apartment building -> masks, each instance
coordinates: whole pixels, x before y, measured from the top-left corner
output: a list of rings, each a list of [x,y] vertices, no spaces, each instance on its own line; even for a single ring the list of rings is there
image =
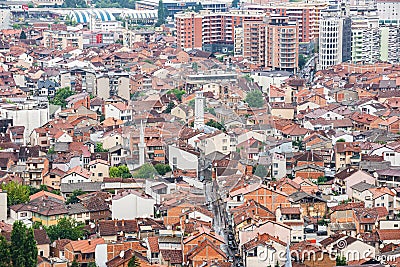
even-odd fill
[[[400,25],[400,1],[396,0],[376,0],[377,3],[376,3],[379,16],[379,20],[380,24],[391,25]]]
[[[394,26],[387,26],[385,25],[380,27],[380,59],[385,62],[396,63],[400,63],[400,25]]]
[[[351,61],[354,63],[372,64],[380,60],[380,32],[378,22],[378,18],[358,17],[352,17],[351,34],[352,38],[351,47]]]
[[[295,72],[298,66],[298,51],[299,47],[298,36],[299,29],[296,22],[296,24],[289,24],[288,17],[280,16],[272,16],[266,28],[265,39],[265,62],[264,66],[272,70],[284,70],[288,71]]]
[[[319,28],[320,28],[319,32],[320,36],[319,41],[319,59],[317,67],[319,69],[325,69],[331,66],[347,61],[351,60],[351,18],[341,12],[339,5],[331,5],[330,7],[322,12]]]
[[[79,49],[83,49],[83,33],[78,31],[75,32],[71,31],[50,31],[48,30],[43,32],[43,44],[46,48],[53,49],[63,50],[67,48],[72,47]]]
[[[197,49],[202,49],[202,21],[203,15],[193,12],[191,13],[184,13],[175,15],[176,23],[177,45],[181,48],[186,50]]]
[[[226,52],[234,50],[235,28],[241,26],[246,22],[263,22],[266,17],[262,11],[235,10],[228,12],[211,13],[207,11],[203,11],[199,13],[191,12],[181,13],[175,14],[177,34],[177,42],[180,48],[187,50],[194,49],[201,49],[212,52]]]
[[[266,13],[279,15],[282,16],[286,16],[289,18],[289,22],[293,23],[297,23],[299,30],[298,37],[300,43],[307,43],[312,42],[317,40],[319,36],[319,23],[321,15],[321,11],[327,8],[327,3],[294,3],[290,2],[292,3],[287,3],[265,7],[259,6],[251,6],[247,9],[254,10],[264,10]]]

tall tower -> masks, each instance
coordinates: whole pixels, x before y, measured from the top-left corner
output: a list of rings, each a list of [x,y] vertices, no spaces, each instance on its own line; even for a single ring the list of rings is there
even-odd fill
[[[141,120],[140,129],[140,140],[138,145],[139,149],[139,166],[142,166],[144,164],[145,160],[145,148],[144,135],[144,131],[142,122]]]
[[[195,129],[199,129],[203,127],[204,125],[204,104],[205,98],[203,97],[203,93],[202,91],[198,91],[196,92],[195,103],[195,112],[194,127]]]

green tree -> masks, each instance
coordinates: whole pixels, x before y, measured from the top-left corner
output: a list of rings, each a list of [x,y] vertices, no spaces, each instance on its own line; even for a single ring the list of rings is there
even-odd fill
[[[37,257],[38,253],[36,239],[35,241],[34,233],[32,228],[28,228],[30,229],[27,229],[27,233],[24,245],[24,246],[25,266],[36,267],[37,265]]]
[[[13,225],[13,229],[11,233],[11,244],[10,249],[11,255],[11,259],[14,267],[37,267],[37,256],[38,254],[36,240],[35,242],[33,231],[31,228],[29,229],[24,225],[22,221],[15,221]]]
[[[193,62],[192,64],[192,68],[197,74],[198,70],[198,63],[197,62]]]
[[[66,103],[65,99],[71,96],[72,95],[74,95],[74,93],[69,87],[65,87],[57,90],[53,99],[52,98],[49,102],[54,105],[58,105],[64,108],[65,108],[67,103]]]
[[[163,2],[162,0],[159,0],[158,9],[158,18],[157,22],[155,26],[158,27],[164,24],[165,22],[165,11],[164,7]]]
[[[70,267],[80,267],[80,264],[77,262],[76,261],[74,258],[73,262],[72,262]]]
[[[321,176],[319,177],[318,178],[317,183],[320,184],[325,184],[323,183],[327,182],[327,178],[325,176]]]
[[[175,105],[171,100],[168,104],[167,108],[165,109],[164,113],[169,113],[167,114],[171,113],[171,111],[175,106]]]
[[[156,164],[154,167],[156,170],[160,175],[164,175],[168,172],[172,171],[172,170],[168,164],[164,164],[158,163],[160,164]]]
[[[96,152],[108,152],[108,149],[104,149],[103,146],[103,144],[101,143],[96,143],[95,153]]]
[[[307,61],[307,59],[303,54],[299,54],[298,59],[298,65],[301,70],[305,65]]]
[[[25,31],[21,31],[20,38],[21,39],[27,39],[27,37]]]
[[[97,264],[94,262],[89,262],[87,265],[87,267],[97,267]]]
[[[267,168],[263,165],[257,165],[256,169],[255,170],[254,175],[258,176],[259,177],[263,178],[267,176],[268,172]]]
[[[222,124],[211,119],[205,124],[208,126],[213,127],[220,130],[224,130],[225,128]]]
[[[132,175],[129,169],[126,165],[120,165],[122,166],[110,167],[109,172],[109,176],[115,178],[115,177],[122,178],[131,178],[132,176]]]
[[[259,108],[263,107],[265,102],[264,97],[261,91],[259,90],[253,90],[249,92],[248,92],[245,99],[249,106],[253,108]]]
[[[65,0],[62,6],[62,7],[67,8],[84,8],[88,7],[85,0]]]
[[[8,241],[6,240],[4,236],[0,235],[0,266],[9,267],[11,267],[11,258],[10,245]]]
[[[134,172],[133,177],[136,178],[154,178],[154,177],[157,173],[157,172],[153,165],[149,163],[145,163],[145,164],[141,166],[138,170]]]
[[[131,259],[130,259],[128,263],[128,267],[140,267],[140,263],[138,259],[134,254]]]
[[[345,142],[347,141],[343,138],[341,138],[336,141],[337,142]]]
[[[22,185],[14,181],[12,181],[7,184],[3,184],[2,187],[3,190],[7,191],[8,203],[9,206],[28,202],[29,200],[29,191],[30,193],[28,186]]]
[[[205,112],[207,112],[215,116],[216,116],[216,114],[215,109],[210,107],[211,108],[205,108]]]
[[[70,196],[68,198],[66,202],[66,204],[71,204],[78,203],[79,201],[78,195],[79,196],[85,194],[85,192],[80,189],[76,189],[78,190],[74,190]]]
[[[180,102],[181,100],[182,102],[182,97],[186,92],[185,90],[181,90],[176,88],[176,89],[169,90],[167,93],[172,94],[174,94]]]
[[[336,258],[336,266],[347,266],[347,261],[345,257],[343,256],[338,255]]]
[[[47,228],[47,233],[49,237],[52,242],[55,240],[60,239],[64,239],[77,240],[83,238],[85,234],[84,225],[83,223],[76,222],[74,219],[65,217],[59,219],[56,225],[52,225]]]

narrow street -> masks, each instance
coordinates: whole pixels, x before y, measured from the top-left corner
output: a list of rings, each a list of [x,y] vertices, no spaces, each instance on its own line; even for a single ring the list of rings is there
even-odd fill
[[[234,238],[234,234],[232,230],[232,222],[228,215],[226,209],[226,205],[219,194],[218,189],[218,183],[214,180],[211,182],[207,182],[205,185],[205,193],[207,202],[210,206],[214,216],[213,226],[217,234],[221,235],[225,239],[225,244],[222,248],[225,253],[227,254],[228,260],[235,264],[232,266],[243,266],[240,262],[240,258],[236,257],[238,250],[236,242]]]

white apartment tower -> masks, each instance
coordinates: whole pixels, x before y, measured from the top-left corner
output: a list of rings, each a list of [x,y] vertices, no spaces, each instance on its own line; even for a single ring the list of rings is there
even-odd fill
[[[338,5],[336,6],[332,6],[322,12],[322,17],[320,20],[319,54],[318,69],[326,69],[334,65],[350,60],[351,52],[351,19],[342,15]]]
[[[145,148],[144,133],[143,124],[141,120],[140,129],[140,138],[138,146],[139,148],[139,166],[142,166],[144,164],[145,160]]]
[[[194,127],[195,129],[199,129],[203,127],[204,125],[204,109],[205,99],[202,91],[198,91],[196,92],[195,103],[195,112]]]

